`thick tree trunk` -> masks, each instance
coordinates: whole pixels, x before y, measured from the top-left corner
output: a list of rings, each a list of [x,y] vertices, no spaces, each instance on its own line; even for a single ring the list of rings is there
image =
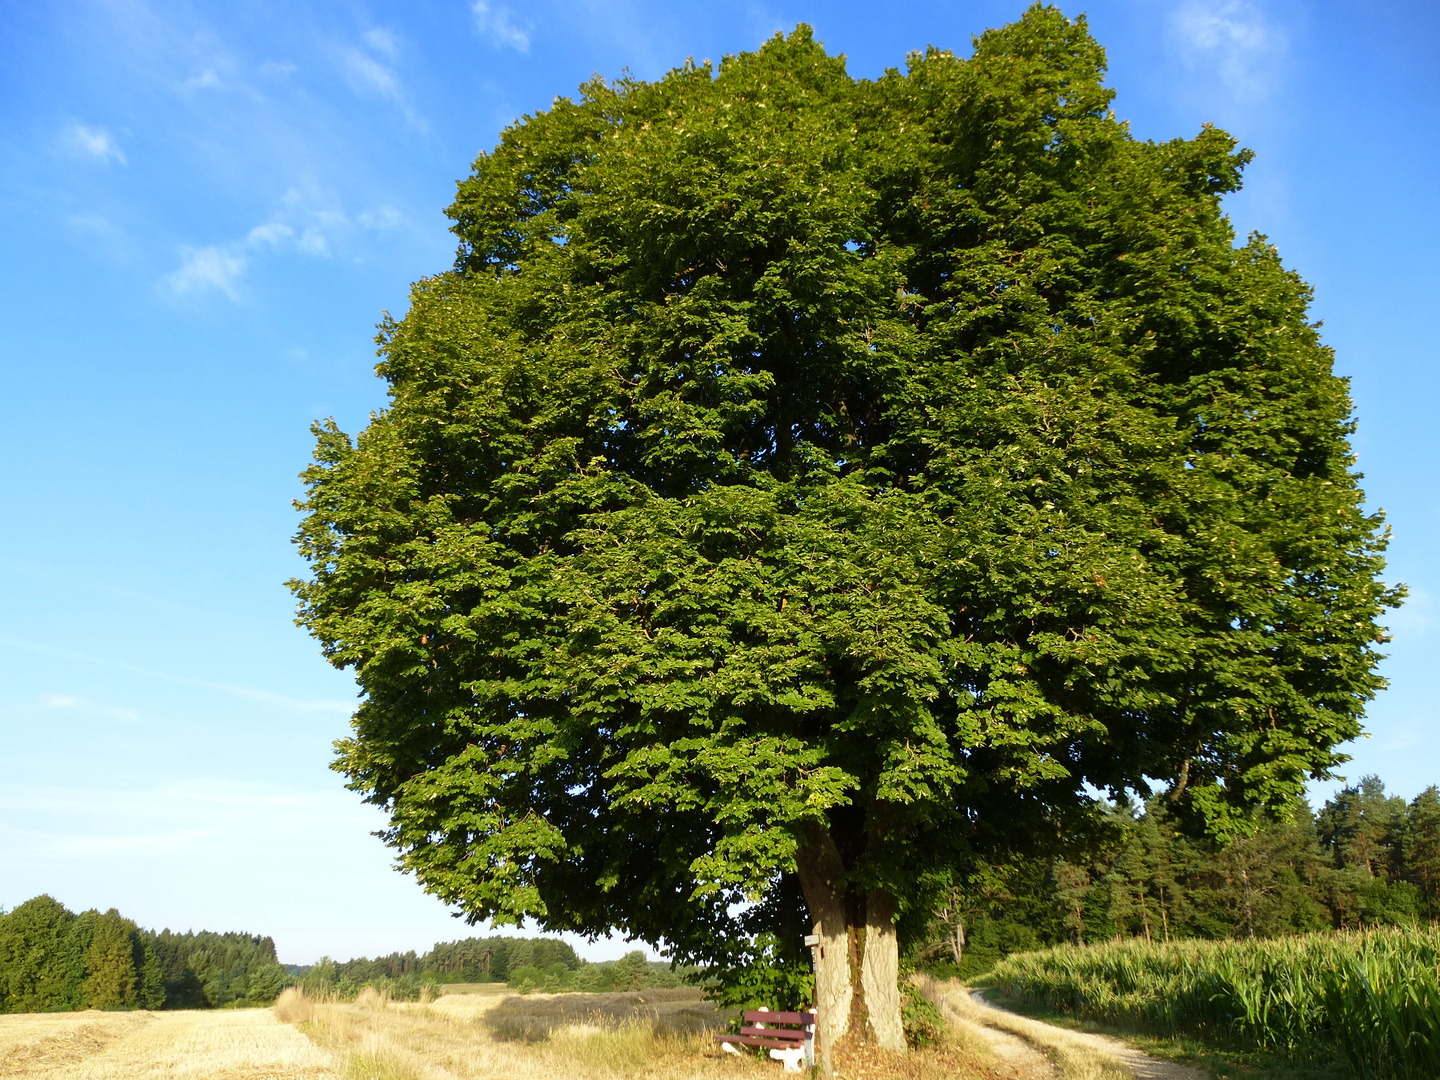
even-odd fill
[[[842,860],[828,832],[816,827],[797,851],[797,872],[820,945],[812,951],[815,958],[815,1004],[817,1015],[817,1041],[822,1074],[833,1076],[832,1051],[836,1040],[846,1033],[853,999],[849,960],[849,938],[845,908],[845,878]]]
[[[906,1049],[902,1022],[899,989],[898,940],[894,923],[895,904],[893,895],[886,891],[873,889],[866,892],[866,920],[861,973],[861,982],[870,1036],[880,1046],[886,1049],[902,1052]]]
[[[894,923],[895,901],[889,892],[871,889],[860,895],[847,891],[845,867],[832,838],[824,828],[815,827],[797,851],[797,872],[820,943],[816,950],[816,1005],[819,1016],[817,1036],[823,1071],[831,1076],[830,1052],[838,1040],[846,1036],[871,1039],[883,1048],[904,1052],[905,1048],[898,983],[898,943]]]

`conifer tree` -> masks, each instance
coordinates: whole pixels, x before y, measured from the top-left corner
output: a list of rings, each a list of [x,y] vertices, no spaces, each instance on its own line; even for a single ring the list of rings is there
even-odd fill
[[[134,956],[137,944],[134,925],[113,908],[96,918],[93,936],[85,955],[85,980],[82,986],[83,997],[89,1007],[99,1009],[117,1009],[134,1007],[137,1003],[138,974]]]
[[[1419,889],[1426,918],[1433,920],[1440,919],[1440,789],[1433,784],[1419,794],[1409,806],[1402,833],[1403,862],[1407,879]]]

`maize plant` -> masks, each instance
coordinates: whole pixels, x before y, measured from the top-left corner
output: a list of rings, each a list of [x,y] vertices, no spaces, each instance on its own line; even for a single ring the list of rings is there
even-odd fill
[[[1421,929],[1391,929],[1319,934],[1268,940],[1190,941],[1162,944],[1136,939],[1082,947],[1070,946],[1010,957],[994,970],[995,986],[1007,996],[1084,1018],[1141,1026],[1170,1033],[1184,1032],[1244,1046],[1308,1056],[1341,1051],[1357,1076],[1385,1080],[1433,1080],[1440,1075],[1440,926]]]

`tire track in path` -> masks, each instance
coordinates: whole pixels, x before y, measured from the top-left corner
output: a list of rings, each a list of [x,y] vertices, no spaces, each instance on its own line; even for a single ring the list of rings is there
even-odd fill
[[[937,1005],[947,1020],[969,1036],[983,1040],[1000,1060],[1013,1066],[1024,1080],[1210,1080],[1210,1073],[1197,1067],[1154,1057],[1111,1037],[1074,1031],[1008,1011],[987,1000],[979,990],[970,990],[955,980],[945,983],[927,978],[920,983],[921,990]]]

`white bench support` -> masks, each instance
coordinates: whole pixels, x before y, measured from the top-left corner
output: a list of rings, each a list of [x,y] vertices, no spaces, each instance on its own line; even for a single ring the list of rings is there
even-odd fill
[[[782,1071],[786,1073],[800,1073],[804,1071],[811,1057],[809,1045],[799,1045],[790,1048],[769,1050],[769,1055],[772,1060],[776,1060],[782,1062]]]

